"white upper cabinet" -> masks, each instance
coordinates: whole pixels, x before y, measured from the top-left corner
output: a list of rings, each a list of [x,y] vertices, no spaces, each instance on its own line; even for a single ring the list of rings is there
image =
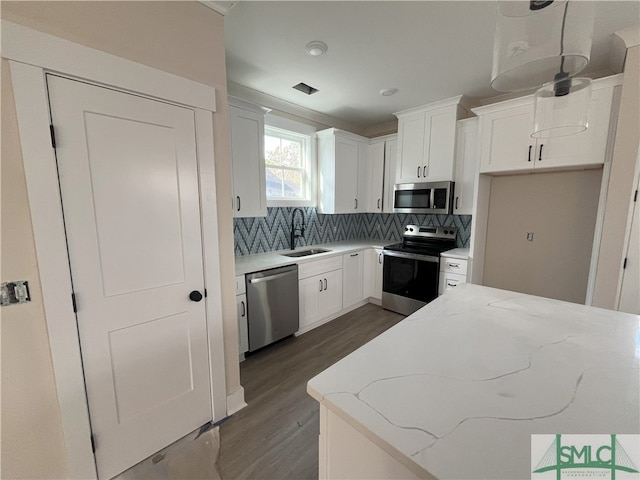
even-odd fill
[[[260,107],[241,100],[229,97],[229,113],[230,119],[233,179],[233,209],[234,217],[253,217],[266,216],[267,212],[264,151],[264,117],[266,110]]]
[[[328,214],[358,213],[366,211],[367,203],[366,174],[368,139],[350,133],[335,129],[329,129],[317,132],[318,144],[318,212]]]
[[[398,121],[398,155],[396,169],[396,183],[409,183],[433,181],[451,181],[454,177],[454,163],[456,128],[456,121],[465,114],[465,110],[460,103],[463,97],[459,96],[450,99],[397,113]]]
[[[366,211],[372,213],[382,213],[384,201],[384,185],[385,163],[385,141],[381,141],[369,144],[367,167],[368,204]]]
[[[396,164],[398,145],[397,137],[395,134],[385,141],[384,185],[383,213],[393,213],[394,186],[396,182]]]
[[[614,90],[619,81],[618,77],[610,77],[594,81],[591,100],[589,108],[588,127],[584,132],[563,137],[535,139],[530,136],[533,129],[534,104],[532,96],[525,97],[473,109],[480,117],[479,133],[480,149],[480,173],[497,173],[538,170],[561,169],[599,165],[605,163]]]
[[[476,117],[457,121],[456,147],[455,176],[454,214],[460,214],[471,215],[473,208],[474,184],[479,160],[477,139],[478,127],[478,118]]]

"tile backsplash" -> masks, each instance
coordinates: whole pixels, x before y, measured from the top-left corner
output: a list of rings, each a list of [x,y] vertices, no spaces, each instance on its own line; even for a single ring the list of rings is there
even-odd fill
[[[457,247],[469,247],[472,217],[468,215],[428,215],[406,214],[378,214],[368,213],[331,215],[319,214],[315,207],[300,208],[304,211],[306,229],[304,238],[296,238],[296,246],[301,246],[364,238],[394,241],[400,241],[405,224],[415,224],[425,226],[454,226],[458,227]],[[267,217],[234,218],[234,247],[236,256],[286,249],[290,248],[290,229],[293,207],[267,207]],[[296,218],[296,225],[300,222],[299,213]]]

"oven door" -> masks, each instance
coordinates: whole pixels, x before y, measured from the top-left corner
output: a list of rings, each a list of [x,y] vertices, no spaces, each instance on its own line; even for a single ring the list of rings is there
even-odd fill
[[[423,255],[384,250],[382,307],[389,310],[408,315],[414,312],[438,296],[439,260],[439,256]]]

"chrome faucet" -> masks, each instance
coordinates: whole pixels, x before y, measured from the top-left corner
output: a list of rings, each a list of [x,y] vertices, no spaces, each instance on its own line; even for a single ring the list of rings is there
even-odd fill
[[[290,242],[291,250],[295,250],[295,238],[304,238],[305,225],[304,212],[299,208],[295,208],[292,213],[291,221]],[[296,212],[299,211],[302,218],[302,222],[301,226],[296,227],[294,221],[295,223]],[[299,230],[300,234],[296,234],[296,230]]]

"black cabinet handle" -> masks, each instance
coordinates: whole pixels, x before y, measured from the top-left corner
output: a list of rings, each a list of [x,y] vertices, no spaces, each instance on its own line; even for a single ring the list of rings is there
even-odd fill
[[[241,208],[241,200],[239,196],[235,197],[237,198],[237,211],[239,212]]]
[[[199,291],[195,290],[191,292],[190,291],[189,298],[190,300],[195,302],[199,302],[202,300],[203,296]]]
[[[380,209],[380,205],[381,199],[378,199],[377,202],[377,208]]]
[[[324,282],[324,290],[328,289],[327,288],[327,280],[325,277]]]
[[[455,203],[455,209],[457,210],[459,207],[459,198],[457,195]]]
[[[379,256],[378,260],[379,264],[382,264],[382,253],[380,253]]]
[[[358,253],[354,253],[356,254],[352,254],[349,256],[354,257],[358,256]]]
[[[242,311],[241,316],[244,317],[246,313],[245,301],[241,301]]]
[[[539,152],[539,156],[538,160],[541,161],[542,161],[542,150],[544,145],[542,143],[540,146]]]
[[[528,154],[528,162],[531,162],[531,157],[532,145],[529,145]]]
[[[319,280],[320,284],[320,290],[318,291],[322,292],[323,290],[323,283],[322,279]]]
[[[424,166],[423,169],[423,177],[426,178],[426,166]]]
[[[421,168],[419,165],[417,168],[417,177],[420,178],[420,174]]]

